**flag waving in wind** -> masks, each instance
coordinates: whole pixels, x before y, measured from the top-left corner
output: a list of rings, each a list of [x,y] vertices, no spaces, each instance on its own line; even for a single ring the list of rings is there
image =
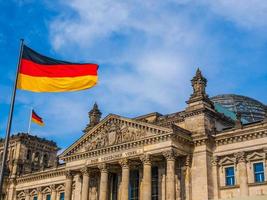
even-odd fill
[[[36,52],[25,45],[24,44],[22,51],[22,56],[19,70],[17,86],[18,89],[26,90],[34,92],[56,92],[75,91],[87,89],[93,87],[97,82],[98,78],[97,74],[98,66],[97,64],[85,63],[86,64],[76,63],[72,63],[58,60],[44,56]]]
[[[41,126],[44,126],[44,123],[41,117],[36,114],[34,110],[32,110],[31,121]]]

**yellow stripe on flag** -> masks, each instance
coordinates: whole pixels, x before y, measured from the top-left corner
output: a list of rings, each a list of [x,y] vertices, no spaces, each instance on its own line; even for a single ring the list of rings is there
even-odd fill
[[[68,77],[59,78],[43,77],[35,77],[27,75],[21,74],[19,74],[17,88],[20,89],[25,90],[29,90],[35,92],[58,92],[71,91],[75,91],[87,89],[92,87],[95,86],[98,80],[97,76],[90,75],[86,76]]]
[[[32,122],[33,122],[41,126],[44,126],[44,123],[41,122],[33,118],[32,117]]]

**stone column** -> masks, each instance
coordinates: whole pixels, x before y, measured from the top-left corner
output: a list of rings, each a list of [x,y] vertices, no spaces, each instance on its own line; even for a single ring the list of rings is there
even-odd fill
[[[30,193],[29,189],[27,189],[23,192],[25,192],[25,200],[30,200]]]
[[[89,195],[89,171],[87,167],[86,167],[82,169],[81,172],[83,177],[82,186],[82,198],[80,199],[84,200],[88,200],[89,198],[88,199]]]
[[[71,200],[72,198],[72,188],[73,176],[71,172],[72,171],[67,171],[65,175],[66,175],[65,188],[65,200]]]
[[[191,185],[191,168],[192,158],[189,154],[186,158],[184,170],[186,171],[184,171],[185,187],[185,199],[187,200],[191,200],[192,198],[191,199],[192,194],[191,189],[192,188]]]
[[[38,188],[37,189],[37,196],[38,200],[43,200],[42,188],[40,187]]]
[[[107,167],[105,163],[104,163],[100,165],[99,164],[100,173],[101,171],[100,184],[100,194],[99,199],[103,200],[107,200],[108,198],[108,171]]]
[[[163,154],[167,161],[166,179],[166,200],[175,200],[175,166],[175,154],[173,150],[170,150],[163,153]]]
[[[211,161],[212,165],[212,174],[213,190],[213,199],[215,200],[219,199],[219,188],[218,173],[218,159],[217,157],[213,157]]]
[[[122,168],[122,172],[121,189],[121,200],[128,200],[129,196],[128,190],[129,186],[129,179],[130,173],[129,164],[127,159],[122,159],[120,162],[120,164]]]
[[[151,170],[151,164],[150,155],[148,154],[144,154],[146,155],[141,156],[141,159],[143,163],[143,181],[142,186],[143,200],[151,200],[151,177],[152,179]]]
[[[10,185],[8,189],[7,200],[13,200],[16,196],[16,179],[15,178],[11,178],[10,181]]]
[[[73,196],[75,197],[75,200],[81,200],[82,190],[82,186],[81,173],[77,173],[74,177],[75,184],[75,188]]]
[[[51,186],[51,192],[52,190],[51,195],[51,200],[56,200],[56,194],[57,194],[56,190],[56,186],[54,185]]]
[[[248,196],[249,194],[248,182],[247,169],[246,164],[245,153],[243,152],[239,152],[235,154],[235,156],[238,162],[239,178],[240,192],[240,196]]]

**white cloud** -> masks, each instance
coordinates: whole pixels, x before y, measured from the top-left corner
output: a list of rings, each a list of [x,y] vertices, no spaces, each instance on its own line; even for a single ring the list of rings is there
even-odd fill
[[[262,31],[267,28],[267,1],[257,0],[215,0],[217,1],[211,0],[203,0],[201,2],[208,6],[210,10],[217,14],[222,16],[226,19],[235,23],[239,26],[253,30],[254,28],[259,29]]]

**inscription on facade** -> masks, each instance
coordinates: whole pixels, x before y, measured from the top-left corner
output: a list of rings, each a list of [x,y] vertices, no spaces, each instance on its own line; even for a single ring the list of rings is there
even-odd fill
[[[109,161],[116,160],[126,157],[129,157],[141,154],[143,153],[143,150],[141,149],[137,150],[131,151],[115,154],[110,155],[97,158],[91,159],[87,161],[87,164],[94,164],[96,163]]]

